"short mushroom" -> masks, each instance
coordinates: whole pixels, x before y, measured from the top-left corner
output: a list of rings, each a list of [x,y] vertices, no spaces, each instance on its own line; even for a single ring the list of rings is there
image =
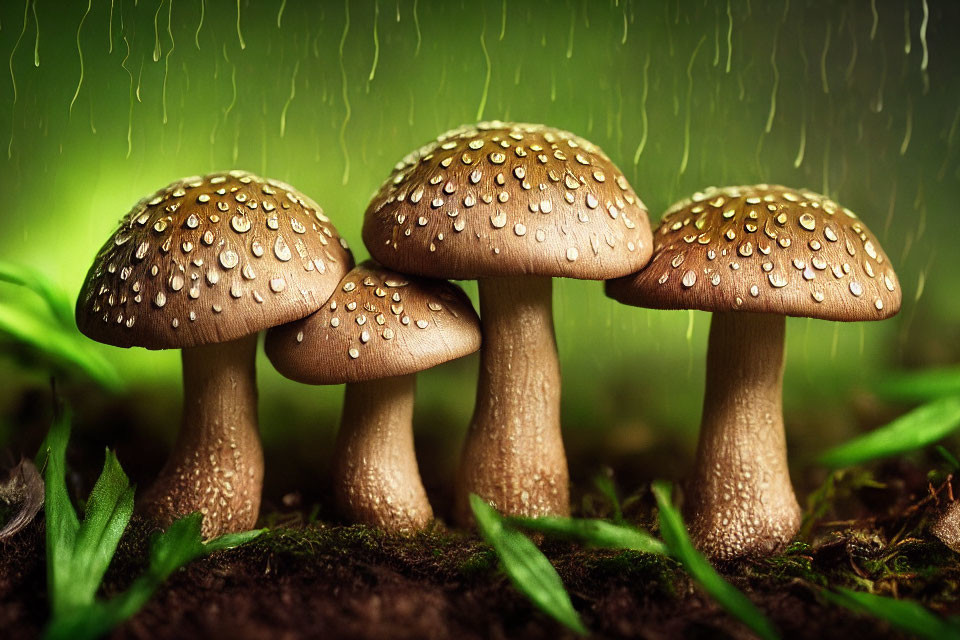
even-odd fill
[[[197,511],[202,512],[204,537],[252,528],[258,515],[264,463],[258,434],[255,359],[258,331],[306,316],[321,307],[352,263],[352,255],[318,204],[288,185],[238,170],[178,180],[137,203],[99,252],[81,290],[76,309],[77,327],[90,338],[114,346],[182,350],[184,409],[175,449],[141,503],[141,510],[164,527],[180,516]]]
[[[622,173],[599,148],[571,133],[541,125],[492,122],[453,129],[403,159],[368,205],[362,236],[374,259],[399,271],[431,277],[478,280],[483,338],[480,375],[475,410],[463,450],[456,491],[457,519],[464,525],[473,521],[467,496],[475,492],[508,515],[565,515],[569,513],[568,474],[560,427],[560,375],[552,316],[552,278],[606,279],[634,272],[648,262],[652,238],[645,208]]]
[[[467,296],[453,283],[401,275],[368,261],[348,272],[324,308],[303,319],[268,331],[265,346],[267,355],[279,372],[291,379],[310,384],[347,384],[340,429],[334,452],[334,486],[338,507],[350,520],[394,532],[420,530],[434,517],[420,478],[414,450],[412,422],[416,373],[476,351],[480,345],[479,320]]]
[[[685,508],[696,545],[713,558],[724,559],[772,553],[784,547],[799,529],[800,511],[789,477],[781,401],[786,315],[842,321],[882,320],[898,313],[902,296],[894,270],[874,235],[850,210],[819,194],[780,186],[758,185],[707,190],[669,208],[654,235],[654,255],[649,265],[639,273],[607,283],[607,294],[625,304],[664,309],[695,309],[713,312],[708,347],[705,398],[694,475],[688,485]]]

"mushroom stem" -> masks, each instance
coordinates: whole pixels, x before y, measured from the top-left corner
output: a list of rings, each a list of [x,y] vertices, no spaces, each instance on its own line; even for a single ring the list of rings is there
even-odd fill
[[[945,510],[931,528],[931,532],[942,542],[948,547],[954,551],[960,553],[960,501],[953,501]]]
[[[415,455],[412,425],[416,374],[410,374],[377,380],[347,384],[340,430],[336,441],[333,473],[337,503],[342,513],[353,521],[394,532],[420,530],[434,517],[421,481]]]
[[[164,527],[179,517],[198,511],[203,514],[202,534],[207,538],[252,528],[258,517],[264,465],[258,429],[255,366],[257,334],[233,341],[182,349],[184,405],[181,427],[174,449],[155,483],[146,493],[141,503],[141,510]]]
[[[560,426],[561,379],[552,316],[552,280],[545,277],[499,277],[479,280],[482,333],[481,362],[475,409],[466,439],[459,468],[456,501],[456,520],[468,527],[473,521],[468,499],[469,493],[476,493],[506,515],[520,516],[569,515],[568,474]]]
[[[739,557],[774,553],[786,545],[800,527],[800,510],[790,482],[782,413],[782,386],[785,316],[740,312],[713,313],[708,348],[705,399],[694,476],[688,486],[686,511],[693,539],[699,548],[712,558],[724,560]]]

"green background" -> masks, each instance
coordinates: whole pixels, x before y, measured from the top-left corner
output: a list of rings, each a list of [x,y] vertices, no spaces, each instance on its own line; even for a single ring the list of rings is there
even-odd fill
[[[120,217],[139,199],[178,177],[237,167],[286,181],[317,199],[363,260],[360,225],[369,198],[400,157],[449,128],[481,119],[534,121],[574,131],[600,145],[622,167],[656,220],[670,203],[708,185],[775,182],[822,191],[856,212],[878,236],[897,269],[905,293],[901,315],[884,323],[849,324],[790,319],[784,407],[791,446],[798,461],[887,417],[865,391],[884,371],[956,362],[960,348],[956,203],[960,176],[960,74],[956,73],[958,8],[951,0],[804,2],[721,1],[367,2],[105,0],[65,2],[8,0],[0,4],[0,59],[9,60],[8,78],[0,77],[0,259],[33,265],[74,296],[94,255]],[[708,314],[630,309],[605,298],[599,282],[555,281],[555,314],[564,381],[564,424],[577,481],[606,463],[639,477],[680,476],[691,455],[699,415]],[[179,353],[101,348],[126,380],[120,397],[79,384],[66,388],[78,408],[78,431],[94,442],[119,446],[121,459],[138,460],[145,441],[153,451],[131,475],[146,478],[175,432],[180,403]],[[301,486],[304,470],[323,476],[343,389],[305,387],[281,378],[260,355],[261,424],[267,449],[268,483],[275,495]],[[472,357],[420,375],[416,422],[425,478],[442,493],[473,405],[477,359]],[[0,356],[0,399],[8,445],[30,442],[18,425],[41,421],[45,375],[26,358]],[[2,285],[0,301],[34,305],[24,292]]]

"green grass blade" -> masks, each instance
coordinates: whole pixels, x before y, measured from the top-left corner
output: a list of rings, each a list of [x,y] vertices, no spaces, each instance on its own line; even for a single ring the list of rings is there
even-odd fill
[[[542,611],[575,632],[583,634],[587,631],[573,605],[558,574],[548,560],[531,540],[521,533],[506,526],[501,516],[479,496],[470,494],[470,503],[480,531],[484,538],[495,550],[505,571],[517,589],[527,596]]]
[[[886,399],[907,402],[925,402],[933,399],[950,395],[960,395],[960,365],[949,367],[929,369],[921,371],[898,373],[881,380],[874,385],[874,391],[880,396]]]
[[[0,334],[5,334],[15,341],[45,356],[61,367],[77,370],[107,389],[116,390],[122,388],[121,379],[113,366],[97,352],[93,350],[93,346],[74,329],[64,329],[24,311],[7,304],[0,304]]]
[[[885,621],[891,625],[919,638],[931,640],[960,640],[960,624],[941,618],[918,603],[906,600],[900,600],[838,587],[835,592],[824,591],[823,595],[833,603],[859,613],[865,613]]]
[[[42,446],[38,459],[42,458],[45,465],[45,513],[47,570],[49,597],[54,615],[71,606],[71,572],[74,547],[77,534],[80,525],[69,496],[66,484],[66,449],[70,431],[70,415],[66,411],[56,417]]]
[[[208,541],[204,545],[205,554],[234,548],[240,546],[249,542],[263,534],[268,529],[257,529],[248,531],[229,534],[226,534]]]
[[[32,291],[40,297],[48,307],[58,322],[65,327],[74,327],[74,313],[72,305],[65,295],[62,289],[58,287],[44,274],[30,267],[6,261],[0,261],[0,281],[24,287]]]
[[[896,419],[885,426],[833,448],[820,456],[819,461],[829,467],[846,467],[922,448],[937,442],[960,427],[960,396],[950,396],[927,403]]]
[[[598,474],[594,479],[594,485],[607,499],[610,503],[613,510],[613,520],[618,523],[623,523],[623,514],[621,505],[614,482],[608,475],[602,474]]]
[[[542,517],[538,518],[508,518],[508,524],[514,524],[522,528],[551,535],[575,539],[595,547],[614,549],[625,549],[666,556],[667,551],[664,544],[643,530],[625,525],[620,525],[598,519],[579,519],[552,517]]]
[[[659,508],[661,533],[672,556],[680,562],[688,573],[700,586],[706,592],[731,615],[737,618],[764,640],[775,640],[778,635],[773,625],[753,603],[742,593],[723,579],[713,568],[703,555],[696,550],[688,535],[681,516],[671,502],[669,484],[657,481],[653,486],[653,492]]]
[[[200,557],[212,552],[235,547],[259,536],[263,530],[255,530],[225,535],[203,544],[201,536],[201,514],[195,513],[173,522],[165,531],[158,534],[151,543],[150,564],[147,572],[135,580],[128,590],[108,601],[97,601],[52,621],[44,636],[46,640],[90,640],[102,636],[121,623],[136,614],[150,599],[162,583],[175,571]]]
[[[73,556],[70,589],[76,593],[70,601],[86,603],[92,602],[94,597],[132,515],[134,507],[134,492],[114,453],[106,451],[103,470],[88,499],[84,519],[77,534]]]

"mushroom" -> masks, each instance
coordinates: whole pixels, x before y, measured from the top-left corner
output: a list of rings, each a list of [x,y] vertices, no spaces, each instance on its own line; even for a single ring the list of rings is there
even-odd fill
[[[306,316],[320,307],[352,264],[352,255],[318,204],[286,184],[238,170],[179,180],[137,203],[97,255],[78,298],[76,313],[78,329],[92,339],[115,346],[182,350],[184,407],[177,444],[153,486],[144,495],[140,508],[164,527],[176,518],[199,510],[203,515],[202,532],[206,538],[251,528],[257,520],[264,464],[258,432],[255,357],[258,331]]]
[[[789,477],[781,403],[785,315],[844,321],[882,320],[898,313],[902,296],[894,270],[874,235],[850,210],[819,194],[777,186],[758,185],[707,190],[670,207],[654,234],[654,257],[640,273],[607,282],[606,294],[625,304],[664,309],[695,309],[713,312],[708,347],[705,397],[694,474],[688,485],[687,516],[696,545],[711,557],[720,560],[773,553],[783,548],[800,528],[800,510]]]
[[[457,519],[464,525],[473,521],[467,496],[476,493],[507,515],[567,515],[569,511],[568,475],[560,428],[560,374],[552,316],[552,277],[603,279],[630,274],[646,264],[652,248],[645,207],[619,170],[597,146],[568,132],[540,125],[491,122],[451,130],[404,158],[367,207],[362,238],[376,260],[399,271],[431,277],[478,280],[483,339],[475,410],[463,449],[456,490]]]
[[[931,532],[944,544],[955,552],[960,553],[960,500],[953,500],[948,505],[944,512],[940,515],[935,523],[931,526]]]
[[[434,517],[420,478],[414,450],[412,422],[416,373],[476,351],[480,345],[479,320],[467,296],[456,285],[443,281],[413,278],[386,269],[368,260],[348,272],[324,308],[303,319],[268,331],[264,350],[278,371],[290,379],[310,384],[347,384],[340,429],[335,447],[333,476],[336,499],[341,512],[350,520],[394,532],[420,530]]]

